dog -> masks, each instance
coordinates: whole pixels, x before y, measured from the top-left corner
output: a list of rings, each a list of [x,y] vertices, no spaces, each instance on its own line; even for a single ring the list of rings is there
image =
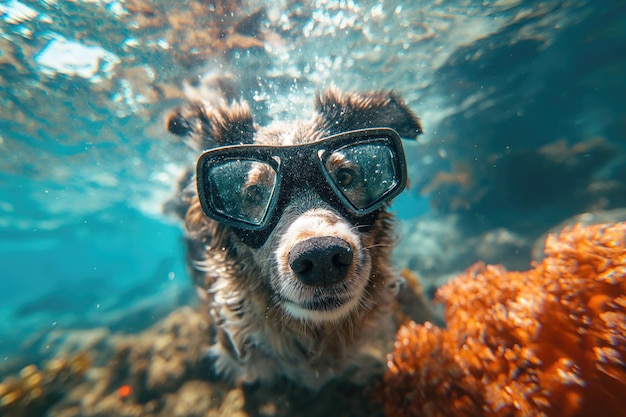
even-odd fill
[[[361,135],[397,134],[404,139],[414,139],[423,132],[420,121],[398,94],[383,91],[345,93],[331,88],[315,96],[314,115],[310,120],[276,121],[262,127],[255,124],[249,105],[244,101],[190,102],[172,110],[166,121],[167,131],[182,138],[199,153],[208,153],[200,158],[196,174],[189,174],[182,180],[175,210],[184,218],[189,270],[207,305],[214,324],[215,337],[209,353],[219,374],[233,381],[248,383],[274,381],[283,377],[315,391],[332,379],[356,370],[375,345],[388,349],[395,333],[392,306],[403,283],[391,266],[391,252],[396,237],[387,200],[363,216],[352,213],[370,202],[357,186],[344,196],[346,184],[377,169],[369,163],[360,164],[360,173],[351,168],[343,152],[335,152],[325,160],[323,178],[307,158],[288,164],[288,160],[303,157],[316,159],[316,146],[331,137],[333,143],[359,143]],[[240,152],[251,155],[268,153],[261,162],[252,161],[244,163],[251,168],[240,174]],[[268,200],[272,185],[279,182],[283,188],[277,202]],[[266,209],[274,211],[266,224],[260,224],[256,214]],[[316,184],[336,181],[334,194]],[[271,172],[279,159],[287,171]],[[344,209],[344,205],[355,205],[351,211]],[[240,179],[231,184],[231,174]],[[223,167],[221,161],[232,161]],[[201,184],[205,180],[216,184]]]

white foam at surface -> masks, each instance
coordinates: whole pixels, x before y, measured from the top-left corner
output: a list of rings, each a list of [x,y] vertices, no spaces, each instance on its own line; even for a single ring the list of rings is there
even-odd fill
[[[69,40],[61,37],[57,37],[50,40],[37,56],[36,54],[35,61],[40,67],[40,71],[49,75],[60,74],[64,74],[70,76],[77,76],[88,79],[93,82],[101,81],[102,75],[108,77],[114,66],[120,63],[120,59],[114,54],[106,50],[99,46],[88,46],[75,41]]]
[[[39,12],[32,8],[16,0],[13,0],[6,3],[0,3],[0,15],[5,22],[12,24],[18,24],[22,22],[31,20],[38,16]]]

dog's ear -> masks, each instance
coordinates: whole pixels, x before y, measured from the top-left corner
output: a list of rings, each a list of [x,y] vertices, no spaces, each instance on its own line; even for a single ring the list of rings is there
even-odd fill
[[[402,98],[394,92],[379,91],[358,93],[342,93],[335,89],[331,88],[316,96],[315,109],[320,118],[321,128],[332,134],[359,129],[381,127],[388,127],[397,131],[401,137],[412,139],[423,133],[419,119],[408,107]]]
[[[166,120],[166,127],[169,132],[185,138],[191,147],[199,151],[221,146],[236,144],[249,144],[253,142],[256,129],[249,105],[245,102],[228,104],[220,103],[212,107],[206,106],[202,103],[197,102],[174,109],[168,116]]]

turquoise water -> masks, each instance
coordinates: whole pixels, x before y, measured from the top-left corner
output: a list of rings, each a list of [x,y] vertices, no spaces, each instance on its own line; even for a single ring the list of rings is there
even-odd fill
[[[122,331],[138,331],[194,297],[184,265],[181,224],[162,212],[162,204],[171,195],[177,177],[197,156],[164,131],[164,114],[184,96],[201,87],[207,74],[229,74],[252,107],[259,122],[310,117],[313,93],[333,84],[343,89],[394,89],[421,118],[426,133],[415,143],[406,143],[411,186],[394,204],[404,241],[417,240],[422,244],[401,249],[397,267],[408,265],[436,283],[445,274],[462,269],[477,258],[527,266],[533,240],[552,227],[581,212],[626,208],[626,9],[621,1],[466,1],[408,2],[390,1],[246,2],[220,16],[216,10],[186,15],[191,5],[175,2],[78,1],[74,2],[1,0],[0,13],[0,361],[28,360],[42,353],[36,338],[51,328],[82,328],[103,325]],[[492,230],[507,230],[517,241],[512,254],[461,252]],[[232,36],[236,22],[262,8],[264,12],[255,30],[239,29],[243,38]]]

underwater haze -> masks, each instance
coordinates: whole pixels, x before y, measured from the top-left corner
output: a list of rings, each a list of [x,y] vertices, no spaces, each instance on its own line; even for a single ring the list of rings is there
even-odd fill
[[[416,142],[405,142],[411,185],[391,206],[400,218],[395,267],[417,271],[429,295],[451,276],[479,260],[524,270],[541,255],[540,243],[547,232],[574,221],[626,221],[626,2],[615,0],[522,0],[352,1],[348,0],[280,1],[50,0],[0,0],[0,377],[57,353],[56,339],[66,340],[70,331],[105,327],[115,332],[133,333],[152,325],[179,306],[197,302],[185,265],[182,223],[162,209],[182,173],[198,156],[165,130],[165,114],[184,99],[202,91],[212,76],[230,77],[240,96],[250,102],[258,123],[311,117],[314,94],[332,85],[344,90],[395,90],[420,118],[425,131]]]

